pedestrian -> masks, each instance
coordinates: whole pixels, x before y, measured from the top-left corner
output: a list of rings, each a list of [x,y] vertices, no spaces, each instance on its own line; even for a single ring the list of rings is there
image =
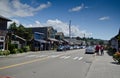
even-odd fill
[[[100,47],[101,56],[102,55],[104,55],[104,48],[102,44]]]
[[[40,47],[41,51],[43,51],[43,44],[41,44]]]
[[[96,45],[95,50],[96,54],[99,55],[99,45]]]

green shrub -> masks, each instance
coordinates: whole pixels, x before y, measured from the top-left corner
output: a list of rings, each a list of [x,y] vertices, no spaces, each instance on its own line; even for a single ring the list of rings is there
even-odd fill
[[[108,50],[109,52],[113,52],[113,48],[109,47]]]
[[[3,55],[3,51],[0,51],[0,55],[2,56]]]
[[[115,54],[116,50],[117,49],[113,48],[109,47],[108,49],[108,53],[111,57],[112,56]]]
[[[5,54],[6,56],[10,54],[10,51],[9,50],[5,50],[4,52],[4,56]]]
[[[24,46],[23,49],[24,52],[26,52],[30,51],[30,47],[28,46]]]
[[[15,45],[14,44],[10,44],[9,42],[8,47],[8,48],[11,54],[14,54],[13,49],[15,49]]]
[[[0,51],[0,55],[6,55],[6,56],[10,54],[10,51],[8,50],[3,50],[5,51]]]
[[[16,49],[14,49],[9,53],[14,54],[15,54],[19,53],[18,49],[14,48]]]
[[[18,49],[19,53],[23,53],[24,52],[23,49]]]

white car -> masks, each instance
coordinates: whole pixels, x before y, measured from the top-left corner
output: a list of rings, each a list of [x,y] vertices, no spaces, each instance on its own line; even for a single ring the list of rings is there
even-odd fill
[[[86,55],[87,53],[92,54],[96,53],[95,52],[95,48],[93,46],[90,46],[86,47],[85,51]]]

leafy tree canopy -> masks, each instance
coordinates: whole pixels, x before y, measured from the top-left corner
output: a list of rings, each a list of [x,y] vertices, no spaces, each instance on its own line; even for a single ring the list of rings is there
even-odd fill
[[[32,37],[32,30],[30,29],[25,28],[21,23],[18,27],[17,24],[14,22],[10,25],[9,30],[10,31],[16,35],[17,35],[27,40],[30,40]]]

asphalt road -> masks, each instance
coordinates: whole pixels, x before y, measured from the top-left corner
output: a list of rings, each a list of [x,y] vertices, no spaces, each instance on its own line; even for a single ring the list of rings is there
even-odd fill
[[[77,50],[72,50],[64,52],[46,51],[42,52],[32,53],[27,54],[18,56],[13,56],[1,57],[0,60],[0,75],[5,76],[9,76],[13,78],[86,78],[86,77],[88,73],[93,60],[94,60],[94,55],[92,54],[85,54],[84,55],[85,51],[84,49],[81,49]]]

